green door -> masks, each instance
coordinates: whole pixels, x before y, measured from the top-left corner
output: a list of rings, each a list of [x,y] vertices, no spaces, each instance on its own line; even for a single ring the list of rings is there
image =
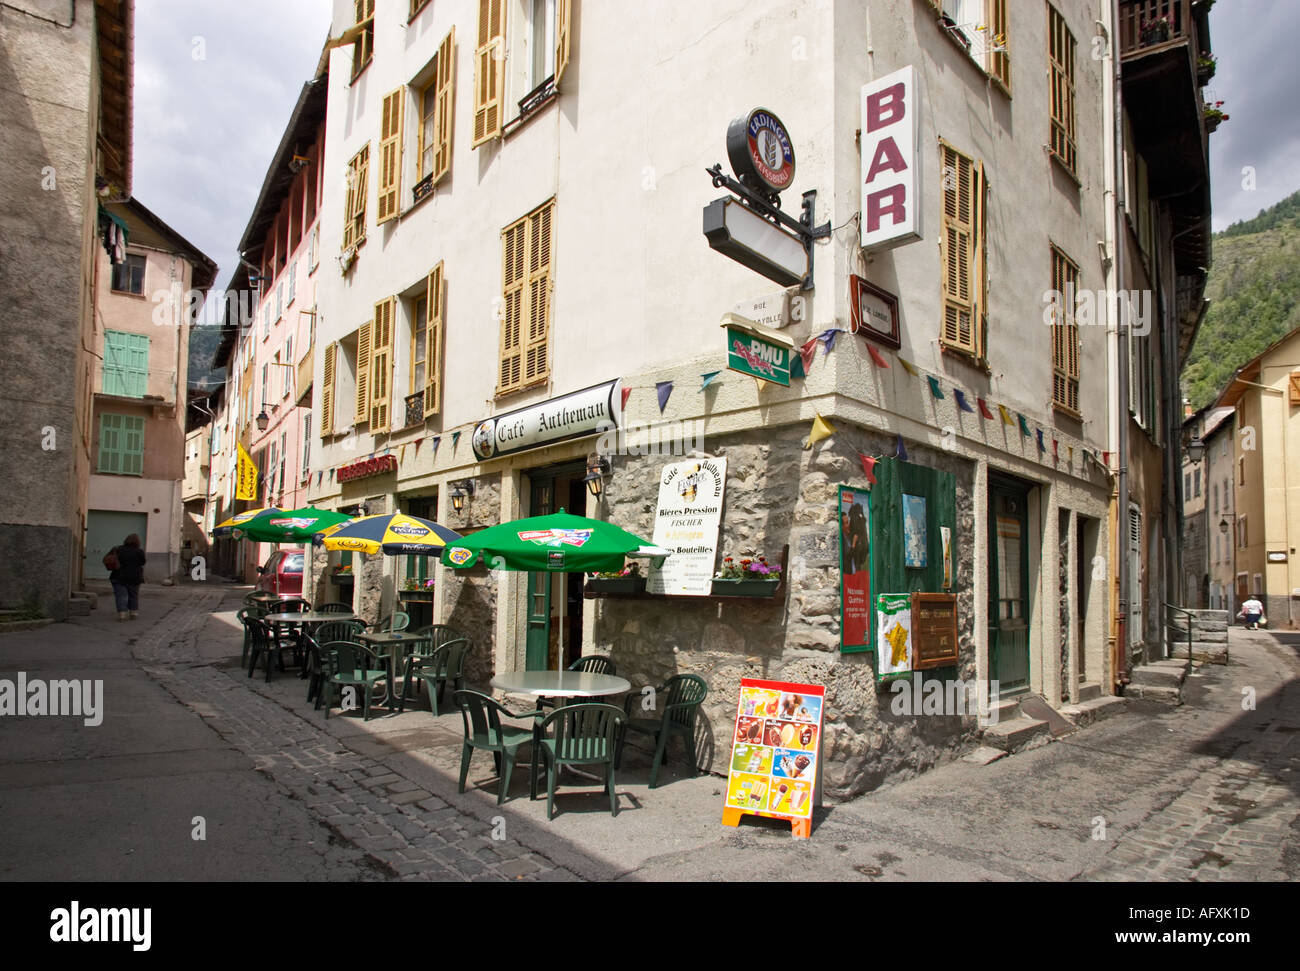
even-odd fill
[[[122,544],[125,538],[132,533],[139,535],[142,549],[147,550],[147,513],[98,510],[89,510],[87,516],[87,529],[83,577],[87,579],[106,579],[110,572],[103,566],[102,559],[108,551]]]
[[[989,547],[990,551],[989,580],[990,667],[992,680],[998,681],[1000,696],[1027,691],[1029,686],[1029,610],[1027,488],[1017,483],[991,479],[989,486]]]
[[[526,670],[547,670],[549,665],[550,610],[552,573],[536,572],[528,574],[528,610],[526,634]],[[553,512],[555,478],[532,477],[531,484],[530,516],[548,515]]]

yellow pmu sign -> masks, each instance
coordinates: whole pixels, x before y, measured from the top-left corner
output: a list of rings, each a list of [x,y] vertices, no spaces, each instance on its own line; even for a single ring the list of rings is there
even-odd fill
[[[252,500],[257,498],[258,482],[257,467],[242,445],[238,445],[237,462],[237,476],[236,499],[243,500]]]

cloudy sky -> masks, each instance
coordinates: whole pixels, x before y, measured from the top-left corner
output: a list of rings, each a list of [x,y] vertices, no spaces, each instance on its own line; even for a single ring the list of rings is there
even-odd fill
[[[218,286],[229,280],[237,260],[234,252],[302,84],[312,74],[329,27],[331,0],[136,0],[135,152],[134,193],[143,203],[220,264]],[[1300,21],[1300,5],[1291,0],[1221,0],[1211,12],[1211,32],[1220,67],[1206,94],[1212,100],[1223,100],[1230,118],[1210,137],[1215,230],[1254,215],[1300,188],[1300,113],[1294,105],[1300,94],[1300,63],[1293,44]],[[1254,189],[1243,170],[1253,169]]]

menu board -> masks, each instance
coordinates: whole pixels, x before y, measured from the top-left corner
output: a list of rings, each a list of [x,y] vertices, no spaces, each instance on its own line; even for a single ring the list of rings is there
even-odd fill
[[[742,678],[735,731],[732,739],[726,811],[795,820],[810,820],[817,773],[822,729],[825,687]]]
[[[692,460],[665,465],[660,476],[658,500],[652,541],[654,545],[673,551],[659,566],[650,568],[646,585],[647,593],[658,594],[704,596],[711,594],[727,465],[726,457]]]
[[[956,596],[952,594],[913,593],[911,608],[912,642],[914,657],[913,666],[916,671],[957,664],[958,658],[957,613]]]

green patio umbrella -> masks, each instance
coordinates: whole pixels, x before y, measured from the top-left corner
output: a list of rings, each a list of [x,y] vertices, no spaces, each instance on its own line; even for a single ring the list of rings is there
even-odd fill
[[[308,506],[287,512],[275,509],[267,510],[236,528],[243,537],[256,542],[279,543],[310,543],[314,535],[336,525],[347,522],[351,517],[344,514]]]
[[[460,570],[472,567],[481,558],[490,568],[527,572],[595,572],[620,570],[629,556],[666,557],[670,552],[610,523],[569,514],[562,509],[558,513],[498,524],[448,544],[441,554],[441,563]],[[559,656],[563,658],[564,600],[560,598]]]
[[[233,537],[238,538],[242,535],[243,526],[260,516],[272,514],[282,514],[282,510],[275,507],[264,507],[241,512],[215,526],[211,532],[214,537],[221,538]]]

